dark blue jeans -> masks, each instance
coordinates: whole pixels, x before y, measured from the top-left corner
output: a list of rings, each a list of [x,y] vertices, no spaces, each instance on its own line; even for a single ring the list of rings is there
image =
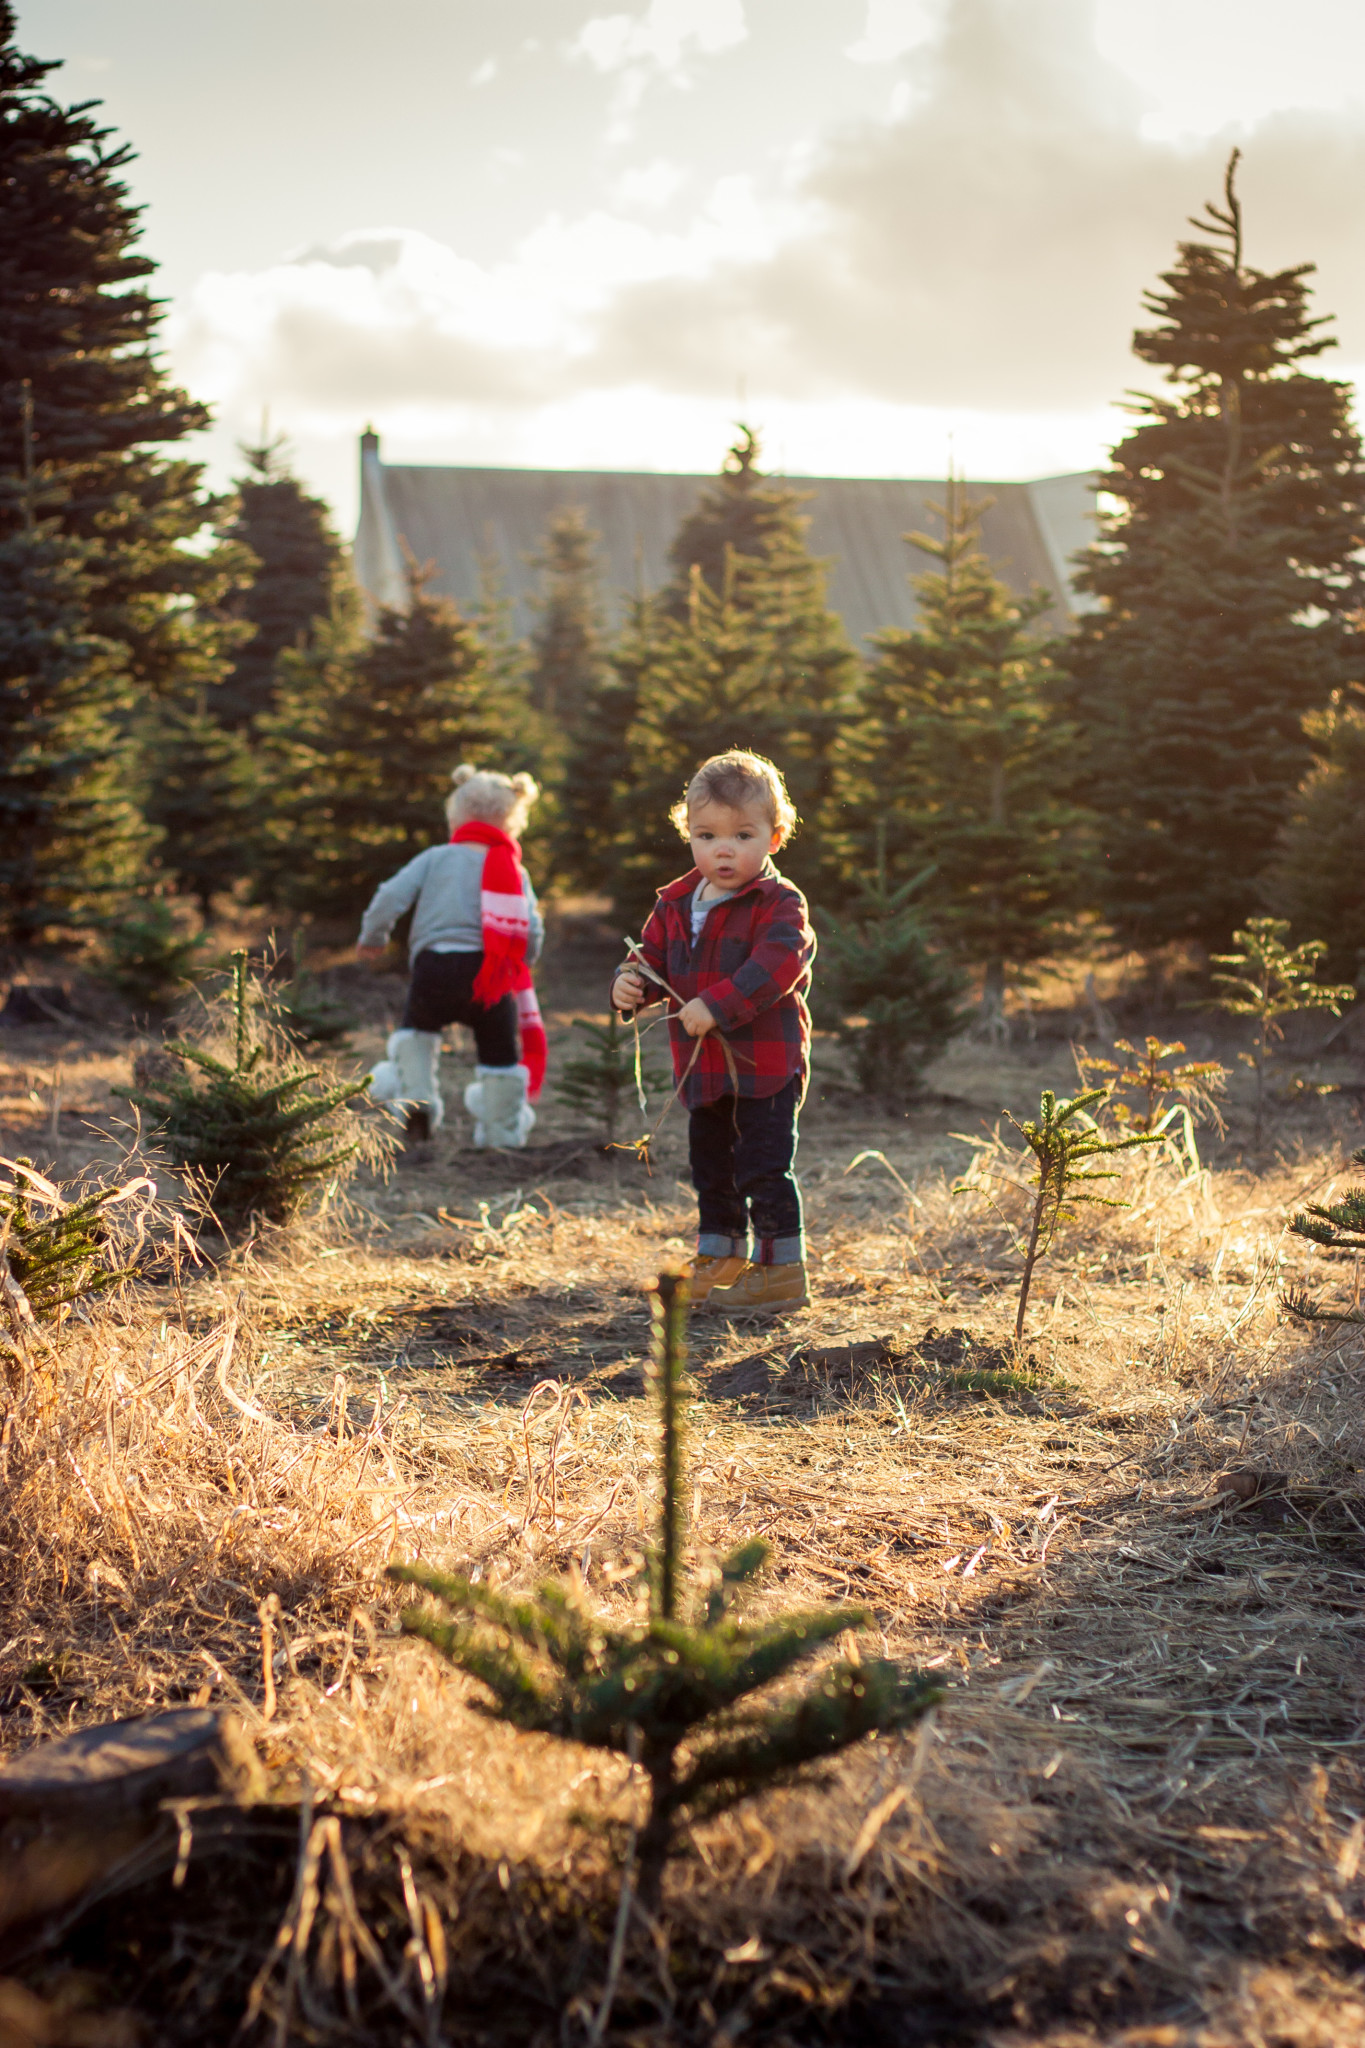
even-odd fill
[[[762,1097],[726,1096],[690,1111],[689,1149],[692,1178],[699,1199],[698,1252],[714,1256],[751,1256],[761,1264],[798,1263],[805,1258],[802,1200],[794,1172],[801,1081],[795,1077],[776,1094]],[[751,1231],[755,1242],[752,1254],[748,1249]]]

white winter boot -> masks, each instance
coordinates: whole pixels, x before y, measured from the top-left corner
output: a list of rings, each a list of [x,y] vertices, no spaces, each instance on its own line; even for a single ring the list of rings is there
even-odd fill
[[[536,1121],[536,1114],[528,1102],[529,1072],[523,1064],[508,1068],[491,1068],[480,1065],[475,1069],[478,1077],[465,1091],[465,1106],[475,1121],[474,1142],[477,1147],[521,1148],[526,1145],[529,1133]]]
[[[383,1102],[401,1102],[409,1105],[406,1122],[408,1136],[426,1140],[444,1122],[444,1106],[439,1087],[438,1070],[441,1047],[440,1034],[401,1028],[390,1035],[386,1049],[388,1057],[371,1071],[370,1098]]]

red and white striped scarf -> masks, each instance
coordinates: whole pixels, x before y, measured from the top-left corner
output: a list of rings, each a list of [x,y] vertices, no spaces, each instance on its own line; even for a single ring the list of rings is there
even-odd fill
[[[490,1007],[508,993],[515,994],[521,1034],[522,1056],[529,1073],[528,1093],[533,1100],[539,1096],[546,1072],[547,1041],[527,959],[531,918],[518,842],[502,829],[481,821],[470,821],[453,830],[450,843],[476,843],[486,847],[481,886],[481,917],[484,958],[472,990],[476,1001]]]

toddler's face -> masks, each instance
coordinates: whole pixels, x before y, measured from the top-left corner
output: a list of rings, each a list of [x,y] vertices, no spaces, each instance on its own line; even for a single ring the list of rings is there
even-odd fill
[[[689,813],[689,835],[694,862],[706,882],[719,891],[732,892],[745,886],[759,874],[768,855],[777,849],[779,836],[761,805],[751,803],[736,808],[713,800],[694,806]]]

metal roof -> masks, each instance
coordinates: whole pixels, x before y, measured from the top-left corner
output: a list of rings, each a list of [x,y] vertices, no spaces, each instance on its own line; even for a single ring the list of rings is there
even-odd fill
[[[362,437],[361,511],[355,546],[356,575],[374,602],[400,605],[404,600],[403,548],[436,565],[432,586],[468,610],[480,593],[480,556],[497,560],[518,635],[530,631],[536,576],[527,559],[541,548],[552,516],[565,507],[580,506],[599,537],[603,593],[615,618],[632,592],[654,590],[668,578],[667,552],[682,520],[714,477],[680,474],[527,470],[382,463],[376,435]],[[905,544],[906,532],[942,530],[929,506],[943,500],[943,481],[784,476],[776,480],[806,495],[811,550],[829,562],[828,598],[854,642],[885,628],[914,626],[917,600],[907,578],[933,568],[931,559]],[[1038,585],[1062,597],[1053,614],[1060,625],[1080,607],[1066,580],[1068,557],[1092,538],[1096,477],[1078,474],[1027,482],[967,483],[969,498],[995,500],[982,519],[982,543],[998,574],[1021,593]]]

